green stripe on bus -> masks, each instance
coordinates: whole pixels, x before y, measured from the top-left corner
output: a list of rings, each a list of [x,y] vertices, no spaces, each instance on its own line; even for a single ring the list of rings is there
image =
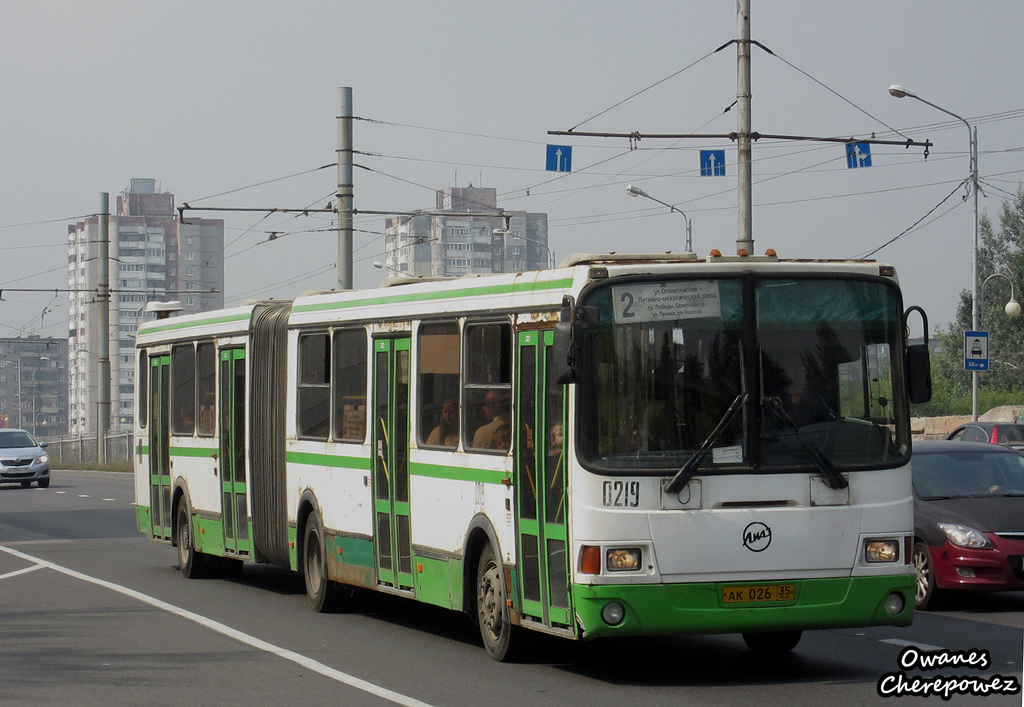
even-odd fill
[[[164,332],[225,323],[249,321],[251,314],[247,312],[245,313],[225,316],[213,317],[203,319],[184,322],[173,322],[165,324],[156,324],[150,325],[140,328],[139,335],[147,335]]]
[[[293,306],[292,311],[296,313],[352,308],[376,305],[451,299],[540,291],[568,289],[573,283],[572,277],[563,279],[545,282],[520,283],[504,285],[472,287],[449,291],[402,294],[373,297],[358,300],[299,305]]]
[[[286,455],[286,462],[291,463],[318,466],[322,466],[357,469],[363,471],[370,469],[370,460],[366,458],[314,453],[296,452],[288,451]]]
[[[185,457],[208,457],[219,452],[217,447],[198,448],[188,447],[170,447],[170,456]]]
[[[409,466],[411,474],[417,476],[463,481],[467,481],[496,484],[500,484],[511,477],[510,473],[501,471],[419,463],[414,463]]]

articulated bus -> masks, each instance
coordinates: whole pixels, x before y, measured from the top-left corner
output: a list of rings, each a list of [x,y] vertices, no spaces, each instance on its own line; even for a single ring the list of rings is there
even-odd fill
[[[136,492],[138,528],[152,539],[174,545],[185,577],[240,570],[245,562],[272,563],[300,573],[316,611],[338,608],[358,589],[385,592],[470,614],[491,658],[514,660],[529,629],[572,639],[698,633],[741,633],[752,650],[791,650],[806,629],[910,624],[914,605],[909,405],[930,395],[926,349],[908,344],[906,313],[893,267],[872,261],[784,261],[770,251],[764,256],[577,255],[549,270],[429,281],[419,278],[370,290],[306,294],[292,301],[262,301],[220,311],[159,319],[140,326],[137,338]]]

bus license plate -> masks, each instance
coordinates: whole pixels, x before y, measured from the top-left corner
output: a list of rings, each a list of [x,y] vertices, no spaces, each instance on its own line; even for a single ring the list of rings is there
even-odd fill
[[[795,599],[795,584],[761,584],[759,585],[737,586],[723,587],[722,592],[722,603],[764,603],[789,601]]]

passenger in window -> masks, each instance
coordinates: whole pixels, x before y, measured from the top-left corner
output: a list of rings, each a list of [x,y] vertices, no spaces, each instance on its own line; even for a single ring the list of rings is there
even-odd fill
[[[433,429],[427,439],[427,445],[454,447],[458,444],[458,416],[457,407],[454,400],[448,399],[443,403],[438,426]]]
[[[482,406],[484,419],[488,421],[477,429],[474,435],[472,444],[473,448],[490,449],[509,449],[510,434],[508,430],[509,406],[507,397],[495,390],[487,390]],[[504,442],[503,446],[499,446],[499,442]]]

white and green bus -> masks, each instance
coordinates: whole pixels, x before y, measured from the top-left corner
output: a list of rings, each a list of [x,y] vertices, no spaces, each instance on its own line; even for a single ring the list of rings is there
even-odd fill
[[[805,629],[910,624],[914,597],[909,403],[930,395],[926,349],[908,345],[906,316],[893,267],[871,261],[783,261],[770,251],[765,256],[576,255],[550,270],[434,281],[410,280],[372,290],[310,294],[288,302],[267,301],[215,312],[159,319],[140,326],[137,341],[136,487],[138,528],[150,538],[175,545],[185,577],[241,568],[244,562],[274,563],[303,574],[312,607],[321,612],[343,604],[355,588],[385,592],[468,613],[478,622],[484,646],[495,660],[513,660],[528,629],[573,639],[687,633],[741,633],[754,650],[790,650]]]

